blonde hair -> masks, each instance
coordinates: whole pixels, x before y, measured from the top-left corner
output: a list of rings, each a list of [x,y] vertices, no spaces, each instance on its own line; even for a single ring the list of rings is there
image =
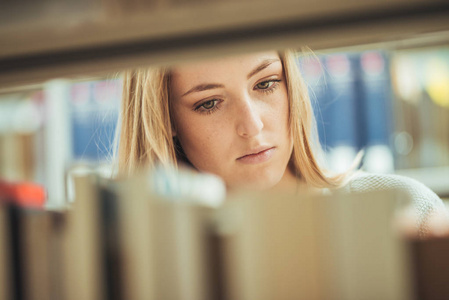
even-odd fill
[[[118,148],[118,165],[119,173],[129,174],[141,168],[153,167],[156,163],[178,167],[178,161],[185,161],[179,148],[173,139],[173,123],[171,117],[170,84],[170,73],[168,68],[161,67],[132,70],[127,72],[124,77],[123,96],[121,111],[121,121],[120,138]],[[293,139],[293,150],[289,166],[297,177],[303,180],[308,184],[320,188],[327,188],[338,187],[344,184],[351,173],[333,174],[326,170],[322,161],[322,151],[318,138],[315,119],[307,87],[304,82],[297,66],[296,53],[293,49],[279,52],[283,65],[289,100],[289,118],[291,134]]]

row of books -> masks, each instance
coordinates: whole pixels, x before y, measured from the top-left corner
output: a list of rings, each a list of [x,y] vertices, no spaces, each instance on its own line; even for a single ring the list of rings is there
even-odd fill
[[[398,133],[394,141],[398,153],[396,160],[398,168],[426,168],[449,165],[449,91],[447,83],[449,79],[449,47],[445,47],[417,50],[404,50],[393,53],[391,65],[392,71],[392,81],[395,97],[395,128]]]
[[[446,86],[449,75],[449,47],[394,51],[369,51],[326,54],[316,56],[306,55],[298,60],[314,104],[320,140],[328,154],[331,166],[336,161],[348,161],[341,167],[333,167],[338,170],[344,169],[360,148],[365,150],[365,167],[368,171],[391,172],[395,169],[430,167],[435,167],[449,164],[449,91]]]
[[[429,272],[448,262],[444,254],[448,247],[439,246],[438,265],[418,264],[433,251],[411,251],[410,243],[401,239],[391,227],[397,205],[403,197],[391,191],[349,196],[336,195],[326,196],[309,194],[295,195],[267,193],[241,192],[229,195],[226,201],[217,207],[197,202],[195,198],[177,197],[170,199],[158,196],[147,189],[149,179],[145,176],[119,181],[105,180],[92,174],[75,178],[76,202],[64,211],[45,211],[36,206],[30,207],[28,202],[17,202],[17,194],[5,192],[4,185],[0,188],[0,299],[24,300],[33,299],[81,299],[85,300],[116,299],[356,299],[412,299],[415,294],[421,299],[437,299],[427,296],[433,293],[448,295],[447,288],[430,286],[425,283],[441,282],[448,272],[441,270],[430,279]],[[413,274],[420,274],[419,282],[414,281]]]
[[[337,171],[344,171],[350,166],[358,151],[362,149],[366,151],[364,166],[368,171],[383,172],[392,172],[394,168],[393,153],[391,146],[391,138],[393,131],[392,99],[390,78],[389,59],[387,53],[380,51],[368,51],[364,52],[345,53],[315,56],[306,55],[298,61],[308,87],[312,102],[314,104],[315,114],[321,144],[326,151],[331,168]]]
[[[0,98],[0,178],[7,178],[11,180],[36,180],[36,167],[40,162],[37,158],[40,152],[39,141],[42,139],[41,130],[43,123],[42,114],[34,103],[40,100],[38,98],[32,100],[28,97],[21,95],[14,95],[10,96],[4,96]]]
[[[358,149],[377,144],[389,144],[390,135],[392,130],[391,91],[389,61],[386,53],[378,51],[346,53],[317,56],[307,56],[299,60],[300,68],[309,87],[312,100],[315,105],[316,115],[321,144],[326,148],[347,145]]]

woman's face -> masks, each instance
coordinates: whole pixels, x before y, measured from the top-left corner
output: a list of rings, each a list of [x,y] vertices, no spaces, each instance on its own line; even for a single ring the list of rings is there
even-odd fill
[[[198,170],[213,173],[224,179],[228,187],[249,186],[259,189],[271,188],[284,179],[293,177],[287,167],[292,151],[292,140],[288,126],[289,108],[287,92],[282,63],[277,52],[267,52],[220,59],[179,66],[172,70],[171,86],[173,115],[177,136],[188,159]]]

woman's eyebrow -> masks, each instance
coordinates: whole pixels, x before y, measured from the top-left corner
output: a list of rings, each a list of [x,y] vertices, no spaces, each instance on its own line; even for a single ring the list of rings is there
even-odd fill
[[[265,59],[267,60],[263,60],[261,64],[258,66],[252,71],[248,74],[247,78],[249,79],[256,74],[266,68],[271,64],[275,62],[280,61],[279,59]]]
[[[224,88],[224,85],[222,84],[201,84],[192,88],[182,95],[181,97],[183,97],[193,92],[198,92],[211,89],[220,88]]]
[[[209,84],[201,84],[194,87],[189,90],[180,97],[183,97],[193,92],[197,92],[218,88],[224,88],[224,84],[216,84],[213,83]],[[248,74],[247,78],[249,79],[256,74],[266,68],[273,63],[276,62],[281,61],[278,59],[265,59],[264,61]]]

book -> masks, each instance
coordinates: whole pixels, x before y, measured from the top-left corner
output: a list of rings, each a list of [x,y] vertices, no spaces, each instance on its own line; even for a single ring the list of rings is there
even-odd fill
[[[236,196],[224,204],[217,226],[223,245],[224,274],[227,294],[225,299],[372,299],[410,299],[410,281],[407,260],[407,249],[391,228],[398,196],[393,192],[367,194],[335,195],[328,197],[304,194],[300,197],[280,194],[244,194]]]
[[[339,172],[344,172],[352,165],[358,151],[361,147],[360,132],[363,128],[363,124],[360,120],[360,106],[358,86],[357,82],[358,78],[357,69],[358,55],[353,53],[339,53],[324,56],[326,80],[328,84],[328,93],[323,110],[323,116],[327,125],[326,130],[326,138],[328,149],[328,159],[330,168],[334,171]]]
[[[98,191],[95,180],[95,176],[91,175],[75,177],[75,201],[66,215],[62,245],[62,261],[64,262],[62,267],[63,287],[63,299],[69,300],[76,299],[92,300],[103,299],[104,295],[104,277],[101,263],[102,259],[100,250],[99,211]]]
[[[13,284],[12,277],[11,253],[10,244],[10,229],[8,219],[8,209],[6,204],[2,202],[2,199],[0,199],[0,267],[0,299],[13,299],[13,292],[12,288]]]
[[[395,99],[394,103],[395,115],[395,134],[394,144],[396,152],[396,165],[398,169],[430,167],[434,167],[449,164],[449,159],[447,154],[449,150],[448,133],[449,112],[447,102],[445,82],[449,75],[449,67],[447,61],[448,54],[447,49],[425,48],[427,49],[403,50],[394,52],[392,56],[392,80]]]
[[[377,173],[392,173],[394,170],[394,165],[393,154],[391,144],[393,127],[392,100],[391,81],[389,72],[389,61],[386,53],[381,51],[364,51],[359,54],[360,82],[360,94],[359,98],[361,108],[359,112],[363,130],[360,131],[360,138],[361,144],[365,149],[365,153],[363,165],[365,171]]]
[[[181,202],[165,199],[144,189],[145,181],[142,178],[116,184],[117,196],[118,228],[120,244],[123,299],[213,299],[215,283],[211,273],[214,266],[210,264],[211,258],[209,238],[211,230],[210,225],[210,218],[213,209],[204,205],[198,205],[185,199]]]
[[[410,299],[416,291],[412,284],[419,287],[419,293],[428,291],[428,276],[424,279],[417,270],[436,253],[446,263],[445,251],[413,252],[414,243],[401,238],[392,228],[397,209],[406,204],[409,195],[392,190],[379,192],[343,194],[336,192],[328,195],[304,190],[295,194],[287,194],[279,190],[270,192],[233,191],[222,204],[195,199],[195,192],[186,196],[174,193],[171,199],[153,193],[148,176],[143,175],[133,178],[109,180],[91,174],[75,178],[75,201],[67,211],[50,212],[28,207],[31,202],[17,201],[4,185],[0,185],[0,263],[5,263],[0,270],[0,292],[3,299],[55,299],[59,300],[82,299],[262,299]],[[436,281],[445,282],[440,276]]]
[[[23,299],[30,300],[47,299],[51,299],[51,287],[52,285],[50,273],[52,261],[51,251],[52,225],[50,213],[43,211],[28,209],[21,209],[18,222],[20,222],[20,230],[18,234],[19,241],[21,285],[23,292]]]

